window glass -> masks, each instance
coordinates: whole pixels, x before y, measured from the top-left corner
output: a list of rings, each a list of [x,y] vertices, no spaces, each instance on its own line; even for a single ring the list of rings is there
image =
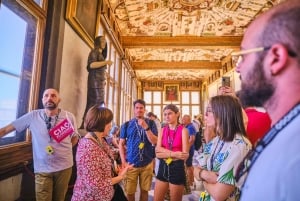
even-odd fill
[[[35,4],[36,2],[41,8],[42,6],[43,0],[34,0]]]
[[[156,104],[162,103],[161,102],[161,91],[154,91],[153,94],[153,103]]]
[[[200,92],[191,92],[191,98],[192,96],[191,101],[191,103],[194,104],[200,104],[200,98],[199,100],[200,94]]]
[[[1,90],[0,99],[0,127],[2,127],[19,117],[28,112],[31,83],[32,79],[37,75],[32,71],[34,63],[35,51],[36,34],[37,30],[37,21],[39,18],[34,17],[31,12],[30,12],[23,7],[16,1],[6,1],[1,4],[0,13],[0,28],[1,32],[0,43],[0,92]],[[12,143],[25,140],[25,131],[20,134],[16,135],[12,133],[0,139],[0,145]]]
[[[180,116],[187,114],[189,115],[190,113],[189,106],[182,106],[181,109],[181,115]]]
[[[17,102],[19,90],[20,81],[22,65],[22,61],[25,41],[26,31],[26,27],[27,23],[14,13],[10,10],[3,4],[0,10],[0,25],[1,29],[0,46],[0,54],[2,59],[0,59],[0,100],[0,128],[8,124],[12,121],[16,119],[17,109]],[[9,137],[15,134],[13,133],[9,134],[4,137]],[[17,25],[12,27],[11,24]]]
[[[144,91],[143,94],[144,99],[146,102],[148,107],[147,108],[148,113],[150,111],[157,115],[159,119],[160,119],[162,123],[164,120],[163,113],[163,109],[166,105],[167,104],[171,103],[176,105],[179,109],[180,113],[181,116],[185,114],[191,115],[192,118],[194,115],[198,115],[201,113],[200,96],[200,92],[198,91],[181,91],[180,94],[180,99],[179,101],[174,103],[167,101],[165,101],[164,97],[165,91]]]
[[[189,92],[187,92],[183,91],[181,94],[182,99],[182,103],[185,104],[189,104],[190,100],[189,99]]]
[[[150,91],[146,91],[145,93],[144,91],[144,101],[148,104],[146,105],[152,104],[152,95]]]
[[[19,78],[14,76],[10,76],[6,73],[2,73],[0,69],[0,92],[1,90],[0,97],[0,128],[10,123],[14,120],[16,119],[17,107],[18,88],[19,86]],[[10,137],[15,135],[15,133],[13,132],[3,137]],[[8,86],[10,87],[5,87]]]
[[[147,104],[146,103],[145,111],[146,109],[145,115],[147,115],[147,113],[152,111],[152,109],[151,105]]]
[[[160,105],[158,106],[153,106],[153,111],[152,111],[156,116],[157,114],[157,116],[161,122],[162,118],[162,109]]]
[[[192,113],[191,111],[192,115],[191,113],[192,120],[195,115],[198,116],[201,112],[200,111],[200,107],[198,106],[193,106],[191,107],[192,109]]]

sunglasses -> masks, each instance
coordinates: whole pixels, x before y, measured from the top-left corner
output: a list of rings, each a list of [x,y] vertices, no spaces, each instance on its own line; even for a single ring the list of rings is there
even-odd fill
[[[45,120],[46,126],[48,131],[49,130],[51,129],[51,117],[47,117]]]

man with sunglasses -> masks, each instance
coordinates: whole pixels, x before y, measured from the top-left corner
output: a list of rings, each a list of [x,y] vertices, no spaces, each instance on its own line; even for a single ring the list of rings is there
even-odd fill
[[[78,139],[77,135],[75,119],[73,114],[58,108],[58,105],[61,100],[57,91],[57,90],[51,88],[44,91],[42,99],[44,109],[33,110],[14,121],[10,124],[0,129],[0,137],[1,137],[15,130],[19,133],[29,128],[31,132],[35,178],[35,184],[36,200],[51,201],[64,201],[72,171],[73,162],[72,145],[76,144]]]
[[[257,144],[240,165],[236,174],[237,181],[240,177],[247,176],[246,180],[242,188],[241,201],[280,200],[298,200],[300,196],[298,184],[300,180],[299,168],[300,166],[300,98],[300,37],[300,30],[299,26],[300,14],[300,0],[287,0],[286,2],[274,7],[259,17],[250,25],[245,33],[241,46],[242,51],[233,53],[233,56],[241,56],[235,71],[240,72],[241,84],[240,99],[250,99],[257,106],[262,106],[266,109],[270,116],[272,121],[272,128]]]

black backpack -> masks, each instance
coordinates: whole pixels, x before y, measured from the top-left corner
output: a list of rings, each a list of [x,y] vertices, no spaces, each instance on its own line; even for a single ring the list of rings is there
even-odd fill
[[[194,147],[195,145],[195,150],[197,150],[198,151],[202,145],[202,129],[198,129],[200,130],[196,133],[195,138]]]

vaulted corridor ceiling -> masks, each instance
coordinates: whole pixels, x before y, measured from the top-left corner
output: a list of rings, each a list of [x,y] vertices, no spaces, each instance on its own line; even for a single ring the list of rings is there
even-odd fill
[[[238,50],[245,30],[251,21],[257,16],[271,7],[281,2],[280,0],[105,0],[102,9],[103,14],[108,16],[109,20],[113,19],[114,23],[114,28],[120,36],[120,42],[127,58],[131,64],[136,75],[139,80],[201,80],[217,70],[222,69],[222,65],[230,58],[230,53],[235,50]]]

